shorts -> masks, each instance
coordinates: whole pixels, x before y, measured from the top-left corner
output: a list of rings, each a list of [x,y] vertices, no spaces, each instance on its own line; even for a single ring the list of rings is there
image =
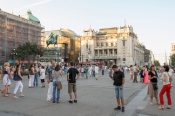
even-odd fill
[[[77,89],[76,87],[76,83],[68,83],[68,93],[72,93],[72,91],[75,93]]]
[[[123,98],[123,89],[124,88],[120,89],[120,86],[115,86],[116,99],[117,98]]]
[[[41,79],[41,83],[45,82],[45,79]]]

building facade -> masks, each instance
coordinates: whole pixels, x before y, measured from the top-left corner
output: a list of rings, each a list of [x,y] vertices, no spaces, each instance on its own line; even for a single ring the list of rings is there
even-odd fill
[[[140,43],[139,42],[137,35],[134,33],[133,28],[132,26],[126,26],[126,25],[122,27],[107,28],[99,29],[99,31],[98,32],[93,30],[94,29],[84,30],[81,39],[81,53],[79,57],[82,59],[80,60],[84,62],[89,61],[96,61],[103,62],[104,65],[109,65],[107,66],[114,64],[126,66],[133,65],[133,64],[144,65],[144,46]]]
[[[74,31],[67,29],[58,29],[60,30],[45,31],[45,32],[42,38],[42,46],[46,48],[47,47],[46,45],[46,41],[51,33],[55,34],[53,35],[58,35],[57,42],[58,46],[61,50],[61,54],[60,55],[62,59],[62,62],[68,62],[72,61],[78,63],[78,56],[80,52],[80,36],[77,35]],[[53,48],[56,46],[52,45],[49,45],[49,48]]]
[[[171,51],[170,55],[171,55],[175,54],[175,44],[173,42],[171,45]]]
[[[10,55],[11,51],[16,48],[21,44],[21,45],[27,42],[32,42],[41,45],[41,33],[44,28],[41,25],[39,20],[29,11],[24,15],[22,16],[18,16],[11,14],[8,13],[1,10],[0,11],[0,47],[1,45],[0,52],[1,53],[0,62],[1,64],[6,61],[11,61],[12,57]]]

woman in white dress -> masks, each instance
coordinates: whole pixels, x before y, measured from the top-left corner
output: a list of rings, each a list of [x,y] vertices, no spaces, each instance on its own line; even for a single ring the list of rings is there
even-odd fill
[[[3,79],[4,89],[3,87],[2,93],[4,97],[5,97],[9,96],[7,95],[7,91],[8,87],[11,83],[9,76],[10,76],[10,66],[9,68],[10,64],[7,62],[4,63],[3,75],[4,73]]]

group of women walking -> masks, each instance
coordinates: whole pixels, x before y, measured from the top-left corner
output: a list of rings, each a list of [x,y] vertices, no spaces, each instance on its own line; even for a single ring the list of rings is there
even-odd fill
[[[2,93],[4,97],[8,97],[8,94],[10,94],[9,89],[9,88],[11,84],[11,80],[13,79],[15,81],[16,85],[14,90],[13,95],[12,97],[14,98],[18,98],[16,95],[16,94],[19,88],[20,90],[20,97],[24,97],[24,95],[22,93],[23,89],[23,85],[21,81],[22,79],[22,77],[20,71],[21,66],[20,65],[16,65],[16,70],[14,67],[10,67],[10,64],[7,62],[4,63],[3,74],[4,74],[3,79],[3,84],[4,86],[2,90],[1,88],[1,93]]]
[[[153,64],[150,69],[150,72],[148,73],[148,77],[150,81],[150,82],[148,86],[148,94],[150,97],[150,104],[153,105],[153,98],[154,96],[156,100],[156,104],[161,106],[158,107],[159,110],[163,110],[164,108],[164,101],[163,96],[166,91],[167,100],[168,102],[168,106],[165,108],[170,109],[172,104],[171,97],[171,88],[172,76],[173,74],[169,72],[169,66],[164,66],[162,67],[162,71],[163,71],[161,79],[163,84],[163,85],[158,96],[158,75],[155,69],[155,67]],[[160,102],[159,104],[159,100],[160,98]]]

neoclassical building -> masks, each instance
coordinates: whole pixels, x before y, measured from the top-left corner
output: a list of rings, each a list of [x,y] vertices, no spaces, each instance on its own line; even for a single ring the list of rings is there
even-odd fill
[[[119,65],[124,65],[122,66],[128,65],[126,66],[137,64],[141,66],[142,65],[144,65],[144,46],[140,43],[136,34],[134,33],[133,28],[132,26],[126,26],[126,25],[121,27],[105,28],[99,29],[99,31],[98,32],[92,29],[86,30],[84,30],[82,35],[81,38],[81,56],[80,54],[81,61],[85,62],[90,61],[97,61],[102,62],[106,65],[116,64]]]

